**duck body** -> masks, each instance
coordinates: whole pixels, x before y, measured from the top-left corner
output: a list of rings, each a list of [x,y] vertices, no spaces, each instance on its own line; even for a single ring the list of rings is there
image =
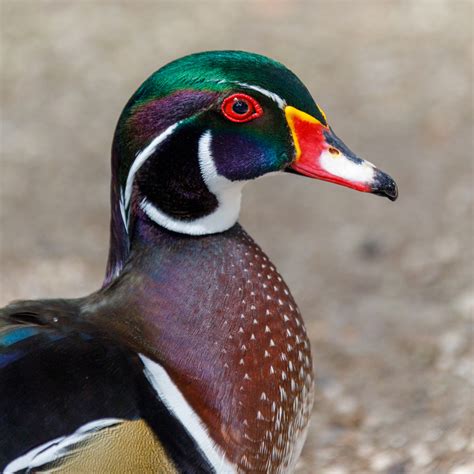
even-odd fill
[[[220,468],[204,466],[222,473],[229,465],[242,471],[271,472],[283,469],[291,471],[302,447],[313,400],[313,375],[310,348],[303,321],[287,286],[269,259],[239,225],[219,234],[199,237],[183,236],[145,224],[137,229],[137,245],[121,275],[113,284],[85,298],[62,303],[59,312],[48,302],[33,309],[29,306],[10,308],[12,319],[27,311],[37,315],[42,339],[49,338],[61,350],[74,353],[74,358],[65,355],[65,362],[51,364],[63,373],[75,372],[74,367],[84,366],[75,381],[58,384],[65,393],[81,399],[81,390],[71,390],[71,386],[85,376],[91,391],[97,393],[71,423],[68,431],[99,419],[147,420],[146,411],[160,410],[185,425],[174,396],[173,384],[188,402],[190,411],[206,428],[209,437],[228,461]],[[43,359],[35,349],[33,357],[26,355],[26,369],[18,370],[13,364],[9,373],[3,372],[2,386],[17,387],[21,371],[38,374],[40,387],[45,373],[35,366],[45,367]],[[206,454],[206,443],[194,432],[197,445],[195,449],[179,453],[180,468],[189,454],[191,463],[201,448]],[[105,371],[93,363],[103,343],[110,354]],[[147,385],[147,410],[141,410],[136,380],[142,388]],[[52,423],[50,434],[41,429],[45,440],[57,438],[57,422],[64,428],[61,418]],[[23,425],[17,420],[9,420],[8,431],[22,437]],[[40,417],[50,420],[59,407],[50,401]],[[162,428],[159,421],[156,436],[159,441]],[[90,337],[99,338],[99,349]],[[23,328],[31,328],[30,321],[24,321]],[[153,386],[162,384],[158,394]],[[32,399],[37,404],[40,398],[36,395]],[[31,447],[41,443],[35,439]],[[109,391],[111,398],[103,398]],[[69,313],[62,308],[71,307]]]
[[[0,311],[0,468],[6,472],[94,472],[291,473],[303,446],[313,402],[313,373],[310,347],[303,320],[286,284],[266,255],[238,223],[242,185],[268,173],[288,171],[396,199],[397,187],[389,176],[353,154],[332,131],[323,113],[299,79],[281,64],[250,52],[220,51],[191,55],[169,64],[152,75],[129,100],[119,120],[112,149],[111,222],[109,259],[103,288],[83,298],[15,302]]]

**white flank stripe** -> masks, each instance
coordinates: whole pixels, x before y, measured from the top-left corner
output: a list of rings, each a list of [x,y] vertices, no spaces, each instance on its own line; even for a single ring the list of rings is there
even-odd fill
[[[122,422],[125,420],[114,418],[105,418],[90,422],[77,429],[75,432],[70,435],[57,438],[41,445],[9,463],[4,470],[4,474],[13,474],[24,469],[29,470],[43,465],[56,460],[67,453],[66,448],[67,448],[86,439],[102,429]]]
[[[128,214],[129,210],[134,178],[137,172],[146,160],[153,154],[156,149],[166,138],[172,134],[180,122],[178,122],[168,127],[164,132],[163,132],[152,140],[150,144],[147,147],[137,154],[135,160],[130,168],[126,183],[124,195],[124,204],[125,210]],[[128,215],[127,217],[127,223],[128,221]]]
[[[64,439],[64,437],[59,437],[41,445],[9,463],[4,470],[4,474],[12,474],[21,470],[31,467],[34,459],[38,454],[46,450],[50,446],[58,443]]]
[[[239,216],[241,204],[241,193],[246,181],[231,181],[224,177],[219,175],[215,166],[211,151],[211,145],[212,137],[210,129],[202,134],[199,140],[198,152],[199,158],[199,165],[203,179],[210,192],[214,194],[218,201],[218,207],[209,215],[189,221],[175,219],[164,213],[151,203],[145,199],[139,204],[149,218],[158,224],[172,231],[192,235],[205,235],[225,231],[234,225],[237,221]]]
[[[320,161],[321,167],[326,171],[334,175],[349,181],[357,182],[370,183],[373,181],[374,175],[374,166],[370,162],[364,161],[357,163],[349,159],[342,154],[337,155],[333,155],[326,150],[321,154]]]
[[[208,431],[200,418],[186,400],[178,388],[167,373],[164,368],[157,363],[140,354],[139,355],[145,367],[145,375],[155,390],[160,399],[170,411],[181,423],[195,441],[202,452],[218,474],[228,474],[237,472],[236,466],[228,461],[223,451],[211,438]]]

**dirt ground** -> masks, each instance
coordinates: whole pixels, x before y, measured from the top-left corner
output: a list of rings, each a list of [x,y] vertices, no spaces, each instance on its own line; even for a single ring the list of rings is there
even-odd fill
[[[108,240],[109,151],[114,126],[123,105],[141,81],[165,62],[188,53],[208,49],[244,49],[262,53],[282,61],[301,77],[326,112],[338,135],[355,151],[392,175],[399,183],[400,199],[395,203],[328,184],[291,176],[274,177],[247,186],[241,221],[278,265],[301,307],[312,340],[318,392],[309,434],[298,473],[437,473],[466,474],[474,472],[473,409],[473,201],[472,83],[473,1],[264,1],[248,2],[55,1],[1,1],[2,107],[0,192],[1,230],[1,305],[15,298],[82,295],[99,287],[104,270]]]

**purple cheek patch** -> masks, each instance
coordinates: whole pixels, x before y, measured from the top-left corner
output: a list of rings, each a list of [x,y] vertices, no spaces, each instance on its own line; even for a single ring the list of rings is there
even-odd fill
[[[140,140],[143,144],[151,140],[162,131],[172,124],[191,116],[197,112],[211,105],[215,100],[218,95],[217,93],[191,90],[181,90],[163,98],[150,101],[139,107],[135,110],[128,123],[131,132],[136,140]]]
[[[214,160],[218,173],[230,180],[242,180],[253,179],[260,176],[265,173],[272,171],[278,161],[275,152],[271,146],[262,139],[241,133],[217,133],[213,135],[212,144],[212,152]]]

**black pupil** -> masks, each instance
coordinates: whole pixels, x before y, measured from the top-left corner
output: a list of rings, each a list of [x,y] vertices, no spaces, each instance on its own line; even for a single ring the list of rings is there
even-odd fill
[[[249,106],[247,102],[241,100],[237,100],[233,103],[232,108],[233,112],[237,114],[242,115],[248,112],[249,108]]]

